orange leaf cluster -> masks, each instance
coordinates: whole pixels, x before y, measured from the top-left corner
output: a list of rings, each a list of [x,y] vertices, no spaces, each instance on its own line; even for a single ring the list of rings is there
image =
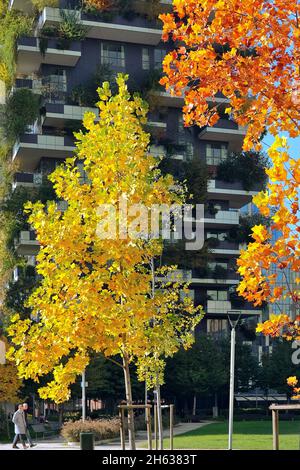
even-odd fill
[[[297,388],[298,382],[298,380],[296,376],[292,376],[287,379],[287,384],[292,387],[293,387],[293,391],[294,395],[293,394],[292,399],[296,399],[299,400],[300,398],[300,389],[298,386]]]
[[[269,229],[263,226],[257,226],[252,229],[254,241],[248,245],[247,249],[241,252],[238,262],[238,270],[242,278],[238,288],[239,294],[255,305],[260,305],[264,302],[276,303],[281,300],[291,304],[291,311],[299,314],[300,304],[300,291],[298,287],[300,283],[299,271],[300,267],[300,242],[299,238],[300,228],[299,196],[300,178],[300,160],[289,157],[287,143],[285,138],[276,137],[275,142],[270,148],[268,153],[272,162],[270,169],[266,170],[270,180],[266,190],[260,193],[252,199],[263,215],[270,217],[271,225]],[[259,326],[258,330],[266,335],[275,336],[283,335],[287,339],[300,338],[300,330],[297,319],[292,321],[286,314],[290,312],[281,312],[286,315],[271,316],[270,320]],[[287,330],[284,334],[280,333],[283,327]]]
[[[85,7],[86,6],[90,8],[94,8],[100,11],[106,11],[110,9],[114,6],[114,0],[84,0]]]
[[[244,150],[250,150],[252,146],[260,147],[259,140],[267,126],[274,136],[281,130],[285,130],[293,137],[299,135],[300,101],[300,79],[299,75],[300,49],[300,35],[299,20],[300,6],[298,0],[281,1],[251,0],[207,0],[199,5],[198,0],[174,0],[174,13],[160,16],[164,24],[163,37],[166,41],[171,37],[179,46],[165,57],[163,66],[165,74],[161,82],[171,92],[178,95],[185,89],[185,103],[184,112],[186,125],[196,124],[200,126],[213,125],[219,119],[218,106],[209,107],[207,100],[220,92],[230,101],[229,112],[238,124],[249,127],[244,143]]]

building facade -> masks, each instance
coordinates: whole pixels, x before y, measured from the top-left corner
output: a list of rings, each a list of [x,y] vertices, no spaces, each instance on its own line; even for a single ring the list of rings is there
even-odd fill
[[[92,87],[107,74],[112,78],[119,72],[129,73],[129,87],[131,91],[147,92],[150,108],[147,130],[151,133],[151,153],[161,155],[180,162],[200,160],[206,165],[210,175],[207,187],[205,218],[205,239],[212,240],[209,259],[204,266],[181,266],[185,279],[189,280],[191,292],[196,304],[203,304],[206,315],[199,328],[210,334],[221,334],[228,329],[227,312],[238,312],[245,318],[257,318],[262,312],[236,296],[235,289],[239,281],[236,271],[236,260],[242,247],[241,243],[230,238],[230,231],[239,225],[241,209],[251,201],[252,197],[260,188],[254,186],[252,191],[245,190],[241,181],[224,181],[217,178],[217,167],[233,152],[240,152],[246,131],[225,115],[226,99],[221,96],[212,97],[211,104],[217,104],[222,116],[216,126],[200,128],[196,126],[185,128],[182,115],[183,97],[173,97],[159,86],[158,79],[161,74],[163,58],[175,45],[161,41],[162,25],[155,17],[151,18],[139,7],[147,2],[133,1],[130,10],[101,14],[81,9],[78,1],[62,0],[57,8],[47,6],[38,14],[31,37],[20,37],[17,43],[17,76],[12,93],[19,89],[27,88],[41,97],[40,115],[28,131],[16,140],[11,157],[17,168],[14,178],[13,190],[22,187],[32,188],[43,184],[44,177],[74,152],[75,147],[73,133],[80,125],[85,112],[91,109],[97,113]],[[26,258],[28,264],[33,267],[39,247],[33,231],[28,227],[21,230],[15,241],[15,247],[18,254]],[[64,19],[66,14],[70,20],[84,27],[84,38],[62,42],[55,34]],[[30,0],[10,0],[10,8],[20,10],[27,14],[34,14]],[[171,10],[171,1],[160,0],[161,11]],[[18,269],[14,273],[14,281],[18,281]]]

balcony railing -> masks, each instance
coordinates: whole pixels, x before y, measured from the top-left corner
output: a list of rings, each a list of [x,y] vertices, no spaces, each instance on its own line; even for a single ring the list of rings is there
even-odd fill
[[[64,127],[67,121],[82,121],[86,112],[93,112],[96,116],[97,121],[99,117],[99,110],[95,108],[76,106],[69,105],[56,103],[45,103],[45,111],[42,120],[42,124],[46,126],[55,127]]]
[[[236,310],[240,311],[242,315],[246,316],[251,315],[257,316],[262,314],[262,310],[253,308],[250,304],[246,304],[241,308],[238,309],[232,308],[232,303],[229,301],[222,301],[208,300],[207,303],[206,313],[212,315],[216,315],[227,316],[227,312],[229,311]]]
[[[23,37],[18,40],[17,47],[18,58],[17,61],[17,73],[27,75],[38,72],[42,64],[58,65],[65,66],[75,66],[81,56],[81,41],[72,41],[68,49],[60,49],[57,39],[48,39],[48,47],[45,54],[41,54],[39,43],[39,38],[35,37]]]
[[[239,211],[236,209],[232,209],[234,210],[230,210],[222,211],[223,210],[218,211],[214,214],[212,214],[208,212],[205,213],[205,218],[204,222],[206,226],[215,226],[213,225],[228,226],[235,225],[239,224]]]
[[[46,135],[36,134],[23,134],[14,147],[12,157],[13,161],[17,162],[21,171],[32,172],[36,169],[42,157],[60,159],[64,159],[73,155],[75,148],[74,138],[67,136]]]
[[[12,187],[13,191],[14,190],[18,187],[34,187],[42,185],[43,177],[41,173],[16,173],[14,176],[14,181]]]
[[[252,201],[253,196],[261,189],[259,189],[252,191],[248,191],[244,190],[240,182],[235,182],[231,183],[218,180],[210,180],[208,183],[207,191],[210,198],[213,199],[220,199],[224,200],[229,201],[230,208],[234,208],[239,209]]]
[[[123,42],[156,45],[160,42],[162,34],[161,23],[159,26],[156,21],[150,22],[146,19],[138,16],[133,18],[131,21],[121,16],[116,16],[110,21],[105,21],[92,15],[87,14],[78,10],[77,13],[78,19],[82,25],[87,28],[87,32],[86,36],[89,38],[100,39]],[[38,26],[40,28],[47,26],[56,25],[62,21],[60,10],[57,8],[45,7],[39,19]]]
[[[247,131],[245,127],[240,126],[233,121],[226,119],[220,119],[213,127],[207,126],[201,129],[198,137],[202,140],[228,142],[228,152],[237,152],[241,151],[244,139]]]
[[[37,254],[39,250],[39,242],[36,240],[35,233],[36,232],[29,230],[25,231],[21,231],[18,238],[15,239],[15,248],[18,254],[21,255],[26,255],[31,256]]]

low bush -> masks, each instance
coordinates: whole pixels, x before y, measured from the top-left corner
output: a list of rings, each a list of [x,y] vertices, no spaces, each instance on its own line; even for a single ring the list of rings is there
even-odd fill
[[[84,422],[80,420],[73,422],[71,421],[64,424],[62,429],[61,434],[67,441],[72,442],[80,442],[80,434],[86,432],[93,432],[95,437],[96,441],[107,439],[115,438],[119,436],[120,423],[118,418],[113,418],[108,420],[87,420]]]

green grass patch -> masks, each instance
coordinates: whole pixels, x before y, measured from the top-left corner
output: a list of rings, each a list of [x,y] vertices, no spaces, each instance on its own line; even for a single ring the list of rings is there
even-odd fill
[[[189,432],[174,437],[174,449],[227,449],[228,443],[228,424],[225,422],[220,422],[207,425]],[[272,450],[272,422],[270,421],[241,421],[234,423],[233,448],[243,450]],[[300,450],[300,421],[283,421],[279,422],[280,444],[280,449],[285,450]],[[169,449],[169,440],[165,438],[164,445],[165,449]]]

